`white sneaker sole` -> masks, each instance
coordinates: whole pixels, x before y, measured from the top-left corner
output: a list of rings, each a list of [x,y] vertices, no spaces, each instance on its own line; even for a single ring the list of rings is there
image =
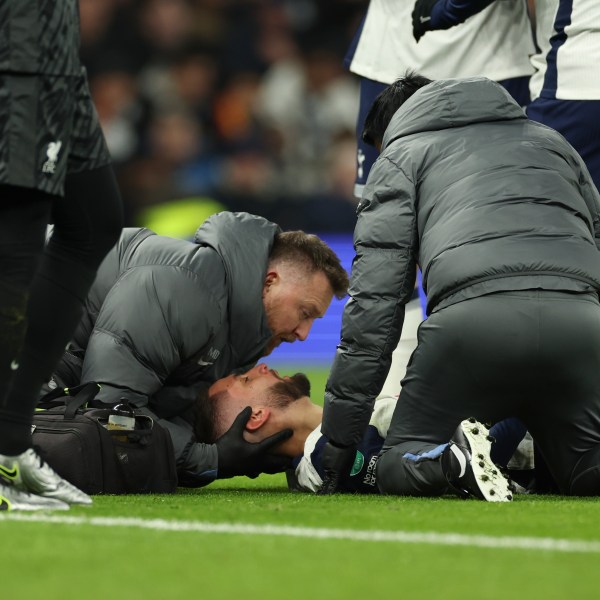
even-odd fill
[[[17,456],[10,456],[0,455],[0,463],[7,469],[11,470],[10,478],[14,487],[23,492],[69,504],[92,505],[92,499],[86,494],[61,477],[44,461],[40,457],[32,447]]]
[[[50,499],[19,491],[19,490],[8,488],[5,486],[1,486],[0,491],[0,514],[5,511],[41,511],[64,510],[69,510],[69,505],[58,500]]]
[[[484,425],[477,421],[465,420],[460,425],[463,432],[470,445],[471,459],[471,466],[478,487],[485,500],[491,502],[511,502],[513,495],[509,487],[510,482],[492,461],[490,457],[491,443],[489,436],[489,431]]]

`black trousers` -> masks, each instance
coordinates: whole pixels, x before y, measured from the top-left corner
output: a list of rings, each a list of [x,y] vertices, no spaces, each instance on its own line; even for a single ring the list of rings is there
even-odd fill
[[[508,417],[517,417],[523,421],[533,436],[561,492],[576,495],[600,495],[600,304],[596,294],[580,294],[555,291],[524,291],[492,294],[456,304],[431,315],[419,328],[418,345],[409,364],[399,399],[377,468],[377,480],[382,493],[406,495],[436,495],[444,492],[447,487],[438,456],[462,419],[473,416],[484,422],[495,422]]]
[[[80,319],[83,304],[101,261],[118,239],[122,226],[122,207],[116,180],[111,167],[105,166],[97,169],[70,174],[66,177],[64,197],[53,196],[30,188],[0,185],[0,454],[16,455],[31,446],[31,424],[34,408],[43,382],[47,381]],[[54,224],[54,233],[45,245],[46,226],[50,219]]]

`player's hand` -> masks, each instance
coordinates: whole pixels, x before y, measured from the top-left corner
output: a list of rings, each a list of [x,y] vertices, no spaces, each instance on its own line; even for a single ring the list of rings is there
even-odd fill
[[[417,43],[425,33],[430,30],[431,13],[434,6],[439,0],[416,0],[412,14],[413,35]]]
[[[246,407],[241,411],[228,431],[223,434],[215,443],[218,455],[218,473],[217,478],[221,479],[242,475],[254,477],[263,472],[270,473],[281,472],[290,466],[290,458],[268,454],[279,444],[292,436],[293,432],[290,428],[277,433],[257,443],[247,442],[243,436],[246,425],[252,413],[252,407]]]
[[[340,447],[328,441],[323,449],[322,458],[322,464],[324,472],[323,483],[320,489],[317,493],[321,495],[329,495],[340,491],[341,483],[342,479],[350,474],[356,455],[356,449],[354,446],[344,447]]]

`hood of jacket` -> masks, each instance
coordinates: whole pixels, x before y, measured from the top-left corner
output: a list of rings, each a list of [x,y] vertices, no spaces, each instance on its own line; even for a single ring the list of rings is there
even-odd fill
[[[469,124],[517,119],[527,119],[524,111],[501,85],[486,78],[476,77],[477,78],[437,80],[420,89],[397,110],[385,131],[382,143],[382,150],[399,138],[426,131],[436,131],[464,126]]]
[[[227,282],[229,294],[229,304],[228,308],[230,329],[231,347],[245,357],[253,356],[257,359],[271,335],[263,305],[262,297],[269,256],[275,235],[281,231],[279,226],[261,217],[245,213],[222,212],[208,218],[197,230],[193,241],[197,244],[214,249],[222,259],[227,275]]]

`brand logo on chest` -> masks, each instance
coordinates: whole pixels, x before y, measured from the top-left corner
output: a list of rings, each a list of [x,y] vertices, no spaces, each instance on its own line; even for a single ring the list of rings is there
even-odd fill
[[[210,348],[204,355],[197,360],[197,364],[200,366],[208,366],[213,364],[217,360],[221,353],[220,351],[214,348]]]

